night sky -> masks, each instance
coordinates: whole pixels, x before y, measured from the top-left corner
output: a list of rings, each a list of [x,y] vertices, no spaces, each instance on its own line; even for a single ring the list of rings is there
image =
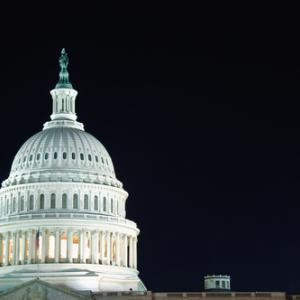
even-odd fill
[[[61,49],[65,47],[69,55],[70,81],[79,93],[76,108],[79,120],[85,124],[85,128],[103,143],[112,157],[117,175],[129,193],[127,204],[127,217],[137,222],[141,232],[138,245],[138,266],[141,278],[150,291],[199,291],[203,289],[203,276],[207,274],[231,274],[233,291],[277,291],[300,292],[299,268],[300,264],[299,212],[300,208],[300,44],[300,12],[293,7],[269,6],[264,0],[250,5],[224,1],[200,7],[185,4],[164,6],[136,5],[126,3],[109,6],[93,6],[87,2],[80,6],[64,4],[32,8],[25,5],[2,11],[1,23],[0,72],[0,141],[0,180],[7,178],[14,155],[25,140],[40,130],[51,114],[51,98],[49,92],[56,85],[59,70],[58,59]]]

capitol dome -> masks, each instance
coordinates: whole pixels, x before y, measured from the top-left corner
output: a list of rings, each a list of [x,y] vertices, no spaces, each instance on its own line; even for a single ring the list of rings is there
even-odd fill
[[[72,127],[65,121],[59,121],[59,124],[53,124],[46,124],[44,130],[34,135],[25,142],[16,155],[14,159],[9,177],[3,184],[3,186],[15,185],[15,184],[35,182],[60,181],[88,182],[93,183],[101,183],[119,187],[123,185],[116,179],[112,161],[108,153],[102,144],[92,135],[79,128]]]
[[[139,233],[136,223],[126,218],[126,203],[128,195],[122,184],[116,177],[112,161],[104,146],[93,136],[85,131],[82,123],[78,122],[75,108],[76,92],[69,81],[67,52],[63,49],[59,60],[60,66],[59,81],[51,93],[53,110],[49,121],[44,124],[43,130],[34,135],[23,144],[14,158],[9,176],[2,184],[0,191],[0,291],[10,288],[27,281],[38,278],[53,284],[78,290],[105,291],[145,291],[145,287],[138,276],[137,263],[137,237]]]

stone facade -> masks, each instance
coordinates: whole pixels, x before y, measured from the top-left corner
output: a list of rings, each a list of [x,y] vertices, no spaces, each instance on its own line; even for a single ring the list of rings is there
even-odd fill
[[[286,295],[286,293],[280,292],[208,292],[188,293],[190,292],[182,293],[155,293],[150,291],[140,292],[129,291],[127,292],[94,292],[88,291],[74,292],[73,290],[66,288],[62,288],[37,279],[36,279],[4,292],[0,293],[0,300],[25,300],[29,299],[40,300],[53,300],[51,299],[60,300],[86,299],[101,300],[134,300],[184,300],[188,299],[197,300],[229,300],[227,299],[236,300],[299,300],[300,296],[296,295]]]

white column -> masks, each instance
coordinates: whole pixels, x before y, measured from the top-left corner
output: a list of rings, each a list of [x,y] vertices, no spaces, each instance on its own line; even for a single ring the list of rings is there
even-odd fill
[[[110,265],[111,255],[111,235],[110,237],[111,233],[110,232],[106,232],[107,248],[107,264]]]
[[[21,260],[21,264],[25,264],[26,262],[25,258],[26,260],[26,232],[24,231],[23,230],[21,234],[22,238],[22,246],[21,250],[22,248],[21,253],[22,253],[21,256],[22,254]]]
[[[19,264],[19,245],[20,247],[19,242],[19,232],[18,230],[15,234],[14,245],[14,251],[15,249],[14,256],[15,260],[14,264],[17,265]]]
[[[99,252],[98,248],[99,240],[99,232],[97,231],[92,233],[92,263],[94,264],[98,264],[99,258]]]
[[[56,228],[55,235],[55,263],[59,263],[60,251],[60,231],[57,229]]]
[[[34,241],[32,239],[32,230],[28,230],[27,232],[28,248],[28,252],[27,263],[30,264],[32,263],[33,255],[33,250],[34,244],[33,246]]]
[[[9,263],[9,232],[7,232],[5,236],[5,260],[4,264],[6,267]]]
[[[104,264],[104,259],[105,243],[105,235],[103,231],[101,232],[100,233],[101,241],[100,245],[101,249],[100,252],[100,256],[101,264]]]
[[[137,269],[137,237],[135,237],[134,240],[133,250],[134,252],[134,268]]]
[[[128,238],[126,234],[124,236],[124,266],[127,267],[128,267]]]
[[[86,263],[85,258],[85,237],[86,233],[85,235],[85,230],[82,230],[80,233],[80,262],[82,263]]]
[[[0,234],[0,264],[3,265],[3,234]]]
[[[117,266],[120,266],[120,234],[118,233],[116,233],[116,262]]]
[[[67,235],[67,260],[68,262],[72,262],[72,254],[73,238],[73,232],[72,230],[68,230]]]

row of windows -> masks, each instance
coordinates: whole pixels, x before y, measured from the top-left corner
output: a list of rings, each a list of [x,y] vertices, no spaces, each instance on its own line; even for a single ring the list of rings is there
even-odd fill
[[[92,200],[93,202],[93,210],[98,212],[100,208],[99,201],[99,197],[95,195],[93,199],[89,199],[89,197],[86,193],[84,196],[82,206],[80,203],[78,194],[73,194],[71,204],[70,202],[68,206],[68,196],[66,193],[62,194],[61,199],[61,207],[58,206],[57,198],[55,193],[50,194],[50,209],[60,208],[65,209],[69,208],[70,209],[77,209],[92,210]],[[102,201],[102,211],[108,213],[122,215],[122,208],[118,200],[110,199],[110,200],[103,196]],[[25,211],[25,201],[24,196],[21,196],[18,204],[16,198],[17,197],[13,197],[12,202],[12,213],[19,211]],[[38,209],[42,210],[45,209],[45,195],[40,193],[38,205]],[[34,194],[29,196],[28,210],[34,210]],[[9,203],[6,199],[6,212],[8,215],[9,209]]]
[[[103,157],[99,157],[101,158],[102,165],[103,164],[107,163],[105,164],[109,165],[108,160],[108,159],[103,160],[105,159]],[[58,152],[54,152],[53,154],[53,158],[54,160],[58,159]],[[79,156],[81,161],[85,160],[84,154],[80,152]],[[90,163],[93,159],[92,155],[88,153],[87,158],[89,162],[90,160]],[[67,158],[67,152],[63,152],[62,155],[62,157],[65,161]],[[74,152],[71,153],[71,157],[74,161],[76,158],[76,153]],[[38,161],[41,159],[41,155],[39,152],[36,156],[36,160]],[[45,153],[44,158],[46,160],[50,159],[49,158],[49,153]],[[99,158],[96,154],[94,158],[97,163],[99,162]],[[33,159],[33,154],[31,154],[28,159],[31,162]],[[23,163],[26,162],[27,158],[27,156],[24,156],[23,159]],[[22,160],[21,161],[21,157],[18,162],[18,164],[20,164]]]

